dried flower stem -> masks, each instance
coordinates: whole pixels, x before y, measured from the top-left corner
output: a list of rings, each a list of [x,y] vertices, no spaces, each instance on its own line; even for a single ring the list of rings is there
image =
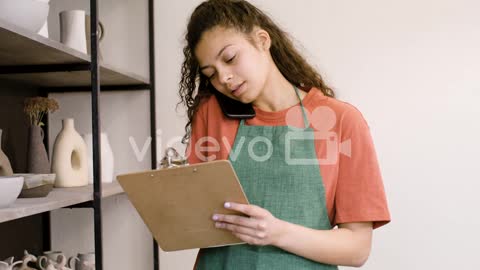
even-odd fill
[[[42,97],[35,97],[31,98],[27,98],[24,103],[24,111],[29,119],[30,125],[42,126],[43,124],[41,121],[45,114],[50,112],[51,113],[59,109],[58,103],[55,99]]]

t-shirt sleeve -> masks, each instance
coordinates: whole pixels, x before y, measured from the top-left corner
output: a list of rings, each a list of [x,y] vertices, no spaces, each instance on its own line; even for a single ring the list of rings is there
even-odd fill
[[[203,103],[194,115],[191,125],[191,133],[189,142],[187,148],[186,153],[186,157],[189,164],[193,164],[202,162],[207,161],[202,157],[207,157],[206,147],[202,147],[202,138],[207,138],[207,122],[205,108],[207,104]]]
[[[334,224],[354,222],[373,222],[373,228],[375,229],[390,222],[390,216],[382,178],[373,142],[368,125],[361,113],[355,107],[351,106],[351,108],[345,112],[341,120],[341,143],[350,140],[350,145],[349,149],[344,149],[346,153],[340,154],[337,187],[335,193],[335,215]]]

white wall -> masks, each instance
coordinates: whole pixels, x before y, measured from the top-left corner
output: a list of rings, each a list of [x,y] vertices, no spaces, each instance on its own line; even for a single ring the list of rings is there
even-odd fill
[[[158,145],[157,153],[159,158],[163,156],[166,147],[168,142],[172,140],[172,145],[181,151],[184,151],[184,146],[179,143],[179,137],[184,136],[184,126],[186,122],[185,114],[183,107],[179,106],[176,112],[176,105],[179,101],[178,90],[178,83],[180,79],[180,67],[183,60],[183,54],[182,50],[183,46],[182,40],[185,33],[187,18],[194,8],[201,1],[156,1],[155,25],[156,29],[156,58],[157,102],[157,121]],[[192,250],[173,252],[164,252],[160,250],[160,270],[175,270],[192,269],[192,268],[198,249]]]
[[[384,1],[376,0],[354,1],[335,1],[301,0],[296,1],[254,0],[256,4],[267,12],[299,41],[304,53],[336,90],[338,97],[357,106],[368,120],[376,146],[393,221],[388,225],[375,231],[371,256],[363,269],[480,269],[476,246],[480,239],[480,234],[474,232],[480,223],[480,217],[475,214],[480,202],[480,197],[475,195],[480,187],[478,165],[480,127],[477,122],[480,112],[480,81],[478,77],[480,70],[480,18],[477,13],[480,8],[480,2],[471,0],[407,1]],[[166,139],[183,134],[184,118],[173,110],[178,99],[177,94],[183,45],[182,41],[188,15],[200,1],[194,0],[177,1],[157,1],[156,23],[157,31],[157,53],[158,109],[158,127],[163,130]],[[161,255],[162,270],[191,269],[196,250]]]

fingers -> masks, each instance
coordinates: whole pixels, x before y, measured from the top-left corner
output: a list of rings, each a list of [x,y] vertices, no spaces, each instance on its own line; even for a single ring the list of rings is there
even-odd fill
[[[226,215],[216,214],[211,218],[215,221],[220,222],[224,222],[232,224],[235,224],[246,227],[255,228],[256,224],[255,220],[254,220],[250,218],[241,216],[233,215]]]
[[[226,202],[224,205],[225,208],[240,212],[245,214],[251,217],[257,217],[262,216],[265,214],[262,208],[259,207],[255,205],[241,204],[230,202]]]
[[[255,205],[242,204],[229,202],[225,202],[224,207],[244,214],[248,216],[234,215],[215,214],[211,217],[215,222],[215,227],[217,228],[231,231],[236,237],[247,243],[255,245],[265,245],[269,244],[270,240],[268,236],[268,222],[272,221],[272,214],[267,210]]]
[[[267,236],[266,232],[254,229],[248,227],[244,227],[239,225],[232,224],[219,222],[216,222],[215,226],[220,229],[230,230],[233,234],[242,240],[248,243],[252,244],[256,244],[258,245],[263,243],[267,237]]]

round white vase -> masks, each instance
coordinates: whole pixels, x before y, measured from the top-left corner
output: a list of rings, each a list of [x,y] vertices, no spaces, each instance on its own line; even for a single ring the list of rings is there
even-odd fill
[[[112,183],[114,175],[114,157],[113,153],[108,137],[107,133],[101,132],[101,175],[102,183]],[[88,175],[89,183],[92,184],[94,179],[93,174],[93,140],[92,133],[89,133],[82,136],[87,145],[88,161]]]
[[[81,52],[87,54],[87,46],[85,26],[85,10],[66,10],[59,13],[60,19],[60,39],[63,44]]]
[[[45,0],[0,0],[0,19],[14,25],[21,27],[30,31],[36,33],[40,30],[45,23],[47,19],[49,11],[49,1]]]
[[[87,148],[85,142],[75,129],[74,126],[74,120],[71,118],[67,118],[62,120],[63,127],[59,134],[56,137],[53,149],[52,164],[52,173],[56,173],[55,187],[75,187],[88,185],[88,163]]]

